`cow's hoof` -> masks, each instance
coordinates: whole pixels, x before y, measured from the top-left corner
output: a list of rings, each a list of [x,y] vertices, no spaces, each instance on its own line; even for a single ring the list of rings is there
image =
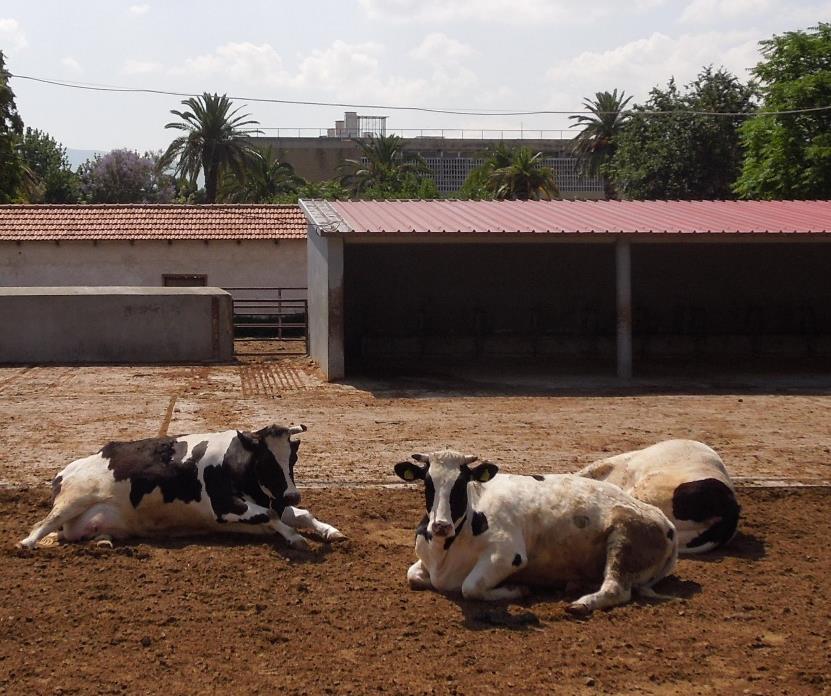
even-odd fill
[[[308,542],[302,536],[298,536],[298,537],[288,540],[288,544],[292,549],[302,551],[309,551],[311,548]]]
[[[38,546],[43,547],[50,547],[55,546],[59,544],[59,538],[58,534],[53,532],[49,534],[42,539],[38,542]]]
[[[569,614],[573,616],[579,617],[583,617],[587,616],[592,613],[591,608],[584,604],[579,602],[574,602],[569,604],[565,607],[565,611]]]
[[[95,546],[99,548],[114,549],[113,543],[111,539],[96,539],[95,542]]]
[[[338,542],[347,540],[347,537],[337,529],[332,528],[332,529],[327,531],[324,538],[328,542]]]
[[[17,542],[16,549],[26,551],[34,551],[36,544],[29,542],[24,541]]]

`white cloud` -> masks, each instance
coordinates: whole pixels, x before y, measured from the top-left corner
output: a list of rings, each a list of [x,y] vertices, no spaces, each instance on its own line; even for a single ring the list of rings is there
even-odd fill
[[[679,21],[688,24],[715,24],[720,25],[731,22],[758,22],[762,19],[775,20],[781,26],[792,24],[794,28],[811,25],[831,14],[831,2],[826,0],[822,1],[781,3],[774,0],[690,0],[681,14]]]
[[[82,73],[83,69],[79,62],[75,58],[71,56],[66,56],[61,59],[62,65],[67,68],[71,71],[75,73]]]
[[[161,63],[152,61],[143,61],[130,59],[130,60],[125,61],[121,72],[128,75],[134,75],[154,73],[162,70],[164,66]]]
[[[190,75],[203,78],[218,76],[247,84],[281,84],[286,78],[281,57],[269,43],[259,45],[247,42],[236,43],[232,42],[219,47],[214,52],[187,59],[184,65],[169,71],[175,75]]]
[[[145,3],[143,4],[137,4],[129,6],[129,11],[131,15],[138,16],[142,16],[148,13],[150,9],[150,5]]]
[[[749,77],[747,70],[758,62],[758,36],[753,31],[686,33],[675,38],[657,31],[647,38],[633,41],[611,49],[597,52],[588,51],[554,65],[547,73],[546,78],[558,90],[574,99],[570,106],[559,104],[560,108],[572,108],[586,96],[600,90],[623,89],[637,100],[643,100],[653,86],[665,84],[673,75],[681,86],[693,80],[704,65],[723,66],[745,82]]]
[[[420,45],[411,51],[410,55],[415,58],[433,64],[440,64],[451,61],[461,61],[474,55],[474,50],[468,45],[449,37],[443,33],[437,32],[426,35]]]
[[[419,21],[423,22],[472,21],[519,24],[560,22],[565,23],[583,23],[623,12],[644,11],[664,4],[667,0],[637,0],[623,5],[615,0],[596,0],[590,3],[574,0],[359,0],[361,6],[371,19],[399,22]]]
[[[16,19],[8,18],[0,18],[0,45],[4,47],[7,51],[13,51],[25,48],[28,44],[26,36]]]

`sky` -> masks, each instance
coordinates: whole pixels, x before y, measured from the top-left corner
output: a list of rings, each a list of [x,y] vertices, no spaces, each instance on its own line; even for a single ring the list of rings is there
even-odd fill
[[[704,65],[724,66],[745,81],[760,58],[758,42],[773,35],[831,20],[831,0],[589,0],[309,0],[240,0],[233,2],[178,0],[0,0],[0,50],[4,50],[8,70],[14,74],[83,83],[193,93],[216,92],[238,97],[474,110],[579,110],[584,98],[602,90],[621,89],[641,102],[652,88],[674,77],[681,85],[692,81]],[[163,95],[99,93],[12,79],[17,105],[26,125],[45,130],[68,148],[106,150],[124,146],[139,151],[164,149],[176,132],[164,129],[182,98]],[[555,138],[570,125],[567,116],[459,116],[359,107],[360,114],[388,116],[388,129],[422,129],[426,135],[449,129],[527,131]],[[242,100],[238,103],[271,134],[294,134],[315,135],[341,118],[345,107],[262,104]]]

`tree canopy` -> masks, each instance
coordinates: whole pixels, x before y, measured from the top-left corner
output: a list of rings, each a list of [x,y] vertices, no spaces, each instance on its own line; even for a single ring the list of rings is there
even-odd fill
[[[77,203],[80,197],[79,177],[72,170],[68,160],[65,148],[46,132],[27,127],[19,146],[19,150],[25,169],[24,187],[27,201],[34,203]]]
[[[665,88],[653,87],[645,104],[633,107],[630,117],[617,139],[617,148],[610,163],[603,167],[604,173],[612,178],[615,187],[627,199],[725,199],[735,197],[732,186],[740,171],[743,154],[739,136],[739,127],[746,115],[754,112],[754,86],[743,84],[727,70],[707,67],[682,92],[672,78]],[[738,116],[691,115],[689,111],[734,113]]]
[[[436,198],[438,193],[429,168],[422,157],[415,155],[409,155],[403,151],[403,139],[395,135],[380,135],[355,140],[361,151],[361,159],[346,159],[339,167],[340,182],[353,197],[369,199],[424,198]]]
[[[632,96],[626,97],[622,90],[619,96],[615,88],[612,92],[597,92],[594,99],[585,99],[583,105],[590,114],[582,114],[570,116],[575,122],[572,126],[582,128],[581,132],[573,139],[573,151],[578,158],[578,171],[595,176],[602,173],[602,169],[613,157],[617,144],[617,139],[623,128],[628,117],[623,111],[631,100]],[[607,199],[614,197],[614,189],[610,177],[604,177],[605,194]]]
[[[23,181],[23,168],[21,159],[18,152],[18,144],[23,132],[23,123],[17,111],[14,94],[8,82],[10,76],[5,66],[4,54],[0,50],[0,203],[8,203],[14,200]]]
[[[768,114],[764,112],[809,109],[831,105],[831,23],[820,23],[817,27],[807,30],[789,32],[761,42],[762,61],[752,71],[760,81],[763,104],[760,115],[747,121],[741,128],[741,137],[746,153],[743,169],[734,189],[742,198],[784,199],[828,198],[831,194],[831,109],[791,114]]]
[[[143,156],[134,151],[123,149],[116,149],[104,155],[97,155],[80,166],[79,171],[83,201],[90,203],[167,203],[173,199],[175,192],[174,180],[171,176],[160,172],[158,165],[158,157],[148,152]]]
[[[184,131],[184,135],[174,139],[160,159],[159,165],[163,170],[174,165],[177,177],[186,178],[193,187],[200,173],[204,173],[206,202],[216,203],[219,182],[223,172],[229,170],[240,180],[245,178],[247,164],[260,156],[249,138],[260,131],[252,126],[260,125],[246,114],[238,115],[241,107],[234,109],[232,101],[226,95],[204,94],[181,101],[189,110],[170,110],[182,121],[167,123],[165,128]]]
[[[483,164],[471,171],[461,190],[461,194],[465,197],[484,199],[509,199],[528,200],[551,199],[559,195],[553,170],[542,163],[543,152],[532,153],[527,147],[512,148],[502,143],[488,150]]]

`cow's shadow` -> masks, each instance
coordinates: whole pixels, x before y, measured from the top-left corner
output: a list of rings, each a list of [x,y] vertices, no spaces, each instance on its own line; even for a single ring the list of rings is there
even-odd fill
[[[463,599],[460,593],[446,594],[448,598],[459,606],[463,616],[462,625],[473,631],[500,629],[515,631],[539,630],[549,623],[561,621],[590,621],[592,615],[578,616],[565,612],[565,606],[587,593],[598,588],[588,586],[579,590],[569,591],[546,588],[532,588],[531,594],[520,600],[493,602],[485,602]],[[672,574],[655,585],[655,591],[664,597],[657,599],[641,598],[634,592],[631,603],[641,606],[671,603],[675,600],[686,600],[703,591],[701,585],[694,581],[681,579]],[[561,605],[563,610],[552,616],[546,611],[547,616],[545,624],[533,610],[536,605]]]
[[[738,531],[732,540],[724,546],[709,552],[698,555],[694,554],[682,556],[683,560],[688,560],[704,562],[718,562],[725,558],[736,558],[753,562],[763,559],[766,555],[766,547],[764,539],[755,535]]]
[[[310,548],[305,550],[293,548],[281,537],[276,535],[272,537],[214,534],[200,535],[168,537],[145,537],[137,536],[122,540],[112,540],[113,548],[101,547],[90,541],[74,542],[55,542],[39,550],[40,554],[52,547],[67,549],[74,555],[99,557],[116,556],[125,556],[142,560],[149,558],[154,549],[183,550],[192,548],[211,549],[250,547],[268,547],[271,552],[293,563],[315,564],[324,562],[328,556],[338,549],[348,552],[350,545],[349,539],[333,543],[325,542],[312,535],[306,536]],[[35,552],[15,548],[14,553],[30,555]]]

